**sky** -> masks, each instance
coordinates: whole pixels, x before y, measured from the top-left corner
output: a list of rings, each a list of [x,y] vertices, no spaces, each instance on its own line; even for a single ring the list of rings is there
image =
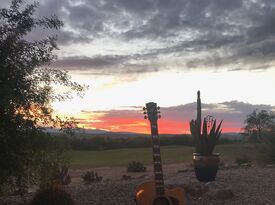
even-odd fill
[[[64,23],[64,27],[56,32],[37,29],[27,36],[27,40],[35,40],[50,35],[58,35],[59,50],[55,52],[58,58],[51,66],[68,71],[74,81],[90,86],[83,98],[76,97],[69,101],[52,103],[56,115],[75,117],[82,127],[93,129],[101,129],[117,132],[134,132],[149,133],[148,121],[144,120],[142,108],[147,102],[155,102],[160,106],[162,118],[158,121],[160,133],[189,133],[189,121],[196,117],[196,92],[200,89],[201,95],[203,116],[212,115],[218,120],[223,120],[223,132],[241,132],[246,116],[256,109],[260,110],[275,111],[275,6],[275,0],[141,0],[137,1],[127,0],[40,0],[38,9],[35,14],[39,17],[44,16],[57,15]],[[10,2],[6,0],[0,0],[0,7],[6,7]],[[62,88],[55,87],[57,91]]]

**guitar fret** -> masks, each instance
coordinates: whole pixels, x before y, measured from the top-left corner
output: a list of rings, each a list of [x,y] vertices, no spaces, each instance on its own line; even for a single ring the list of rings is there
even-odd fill
[[[160,153],[160,149],[155,147],[154,149],[153,147],[153,152],[156,153]]]

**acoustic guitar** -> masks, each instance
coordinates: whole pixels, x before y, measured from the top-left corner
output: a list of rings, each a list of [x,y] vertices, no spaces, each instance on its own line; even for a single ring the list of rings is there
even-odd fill
[[[139,185],[135,193],[136,201],[138,205],[185,205],[185,196],[184,189],[180,188],[176,188],[168,190],[165,189],[164,184],[162,165],[161,159],[160,146],[157,121],[160,117],[159,113],[160,113],[159,108],[156,103],[149,102],[144,109],[145,119],[149,118],[151,129],[152,142],[153,150],[153,157],[154,177],[154,181],[145,182]]]

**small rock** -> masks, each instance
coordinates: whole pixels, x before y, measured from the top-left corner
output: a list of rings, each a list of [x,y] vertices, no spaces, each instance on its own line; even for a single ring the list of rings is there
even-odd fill
[[[275,166],[274,164],[268,164],[267,163],[266,168],[274,168]]]
[[[137,178],[141,179],[149,179],[150,178],[149,175],[145,174],[146,175],[142,175]]]
[[[183,173],[191,171],[193,171],[193,168],[192,170],[189,168],[185,168],[177,171],[179,173]]]
[[[239,165],[242,167],[243,167],[247,168],[252,166],[252,163],[243,163]]]

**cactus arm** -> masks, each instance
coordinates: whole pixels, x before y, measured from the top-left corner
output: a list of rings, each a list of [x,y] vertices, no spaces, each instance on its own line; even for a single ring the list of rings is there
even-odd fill
[[[189,123],[190,127],[190,131],[193,136],[195,133],[195,124],[194,120],[191,120]]]
[[[190,123],[190,131],[192,135],[194,138],[195,148],[196,152],[199,152],[200,150],[200,141],[199,136],[197,130],[197,121],[191,120]]]
[[[197,94],[197,116],[198,128],[197,128],[200,134],[201,130],[201,102],[200,95],[200,91],[198,91]]]

